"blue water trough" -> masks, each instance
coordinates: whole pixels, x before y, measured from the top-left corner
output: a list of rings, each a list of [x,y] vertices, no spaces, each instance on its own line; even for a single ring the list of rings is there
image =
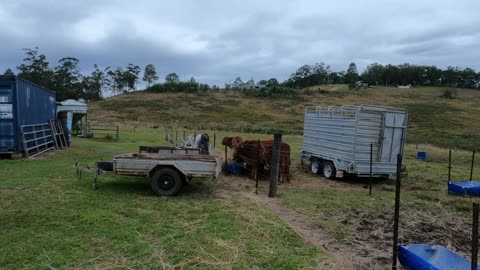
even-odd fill
[[[462,181],[460,182],[449,182],[448,185],[448,192],[453,195],[471,196],[480,197],[480,183],[476,181]]]
[[[398,245],[398,257],[401,264],[409,270],[445,270],[449,269],[458,270],[471,270],[471,261],[452,251],[440,245],[416,244],[409,245]],[[479,264],[476,269],[480,269]]]
[[[451,181],[451,149],[449,152],[448,179],[448,193],[454,195],[469,196],[476,197],[480,197],[480,182],[474,181],[472,180],[473,176],[474,163],[475,157],[475,151],[472,152],[472,157],[470,175],[470,179],[463,181]]]

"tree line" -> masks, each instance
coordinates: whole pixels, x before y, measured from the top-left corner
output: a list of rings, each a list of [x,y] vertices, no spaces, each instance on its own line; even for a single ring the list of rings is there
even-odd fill
[[[219,90],[216,86],[211,87],[207,84],[198,83],[192,76],[188,81],[182,82],[179,77],[176,73],[172,73],[167,75],[165,79],[165,83],[160,83],[152,85],[145,90],[151,92],[177,92],[192,93],[196,93],[200,95],[204,95],[210,90]]]
[[[18,72],[17,76],[47,88],[55,91],[57,96],[57,100],[74,99],[84,99],[89,101],[102,99],[103,93],[110,91],[116,94],[135,90],[140,80],[140,74],[141,70],[139,66],[133,64],[129,64],[125,67],[108,67],[101,69],[98,65],[94,64],[92,74],[85,75],[80,72],[79,59],[72,57],[64,57],[59,60],[56,66],[52,67],[44,54],[40,54],[37,47],[34,49],[24,49],[25,53],[25,57],[22,64],[17,66]],[[152,63],[145,66],[142,80],[151,86],[158,78],[155,67]],[[6,75],[15,75],[11,69],[7,69],[4,73]]]
[[[351,87],[364,86],[400,86],[404,85],[419,86],[436,86],[480,89],[480,73],[470,68],[464,68],[448,66],[447,69],[442,69],[435,66],[405,64],[395,65],[390,64],[386,65],[375,63],[368,65],[362,73],[359,73],[355,63],[350,63],[346,71],[332,71],[329,65],[322,62],[311,65],[304,65],[300,67],[284,82],[280,83],[274,78],[258,81],[257,83],[252,79],[245,82],[238,76],[233,82],[225,85],[225,89],[237,89],[242,90],[249,89],[255,89],[259,92],[267,92],[264,90],[259,90],[265,87],[270,88],[279,86],[297,89],[318,85],[335,84],[347,84]],[[255,90],[250,90],[251,95]]]
[[[480,73],[470,68],[463,68],[450,66],[445,69],[441,69],[435,66],[405,64],[395,65],[390,64],[386,65],[375,63],[368,65],[360,75],[355,63],[350,63],[346,71],[335,72],[330,70],[330,66],[324,63],[318,63],[313,65],[304,65],[297,69],[283,84],[290,87],[299,88],[324,84],[347,84],[352,85],[361,82],[368,85],[399,86],[400,85],[425,86],[438,86],[480,89]]]
[[[203,94],[210,90],[218,90],[218,87],[205,84],[197,83],[193,77],[189,81],[181,82],[177,74],[173,72],[165,76],[165,83],[153,84],[159,79],[154,64],[146,65],[143,72],[144,77],[140,78],[141,68],[133,64],[129,64],[125,67],[111,67],[101,68],[94,63],[92,73],[87,75],[81,74],[78,59],[73,57],[65,57],[60,59],[56,66],[51,66],[45,55],[38,52],[38,48],[24,49],[25,57],[22,64],[17,66],[18,76],[25,79],[50,89],[56,91],[58,100],[83,98],[88,101],[102,99],[103,93],[110,91],[114,94],[134,91],[141,79],[147,84],[147,91],[156,92],[183,92]],[[397,86],[401,85],[424,86],[441,86],[480,89],[480,74],[470,68],[463,68],[450,66],[446,69],[440,69],[435,66],[413,65],[408,63],[399,65],[384,65],[376,63],[367,66],[363,72],[359,73],[355,63],[350,63],[346,71],[332,71],[329,65],[322,62],[311,65],[304,65],[300,67],[285,81],[281,83],[275,78],[266,79],[256,82],[252,79],[245,82],[238,76],[232,83],[225,84],[225,89],[240,89],[248,96],[269,97],[289,97],[295,94],[295,89],[318,85],[331,84],[347,84],[351,86],[360,85],[364,86],[371,85]],[[10,76],[15,73],[10,69],[6,69],[5,74]]]

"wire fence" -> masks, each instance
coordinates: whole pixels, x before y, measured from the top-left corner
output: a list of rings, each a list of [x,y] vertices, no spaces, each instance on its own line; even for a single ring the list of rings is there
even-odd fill
[[[254,179],[270,179],[273,154],[273,136],[264,134],[252,133],[240,133],[235,131],[215,130],[207,130],[180,128],[169,126],[157,125],[149,126],[131,125],[127,126],[123,125],[118,125],[118,131],[125,135],[123,140],[131,140],[129,139],[151,141],[151,135],[152,131],[159,135],[158,142],[153,144],[165,145],[165,141],[172,147],[186,147],[187,143],[192,145],[197,135],[202,134],[208,134],[210,141],[210,151],[225,158],[226,164],[235,164],[243,167],[244,174]],[[291,150],[288,144],[282,140],[282,147],[280,151],[280,159],[279,182],[289,181],[290,176],[289,168],[292,161]],[[224,157],[223,153],[226,146],[222,145],[222,140],[226,137],[238,135],[243,136],[247,139],[241,143],[241,149],[232,149],[228,148]],[[257,145],[260,140],[260,146]]]

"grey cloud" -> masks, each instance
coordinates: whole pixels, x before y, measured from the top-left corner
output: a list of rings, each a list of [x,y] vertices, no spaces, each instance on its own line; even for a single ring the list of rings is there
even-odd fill
[[[62,56],[73,56],[80,59],[83,71],[88,72],[94,63],[104,66],[122,66],[133,63],[143,67],[150,62],[156,65],[161,77],[170,72],[176,72],[184,79],[194,75],[198,80],[213,84],[222,85],[236,77],[262,79],[273,77],[284,80],[301,65],[323,62],[331,65],[333,70],[345,70],[350,62],[356,62],[360,69],[373,62],[398,64],[406,62],[414,64],[432,64],[442,67],[453,65],[480,69],[478,46],[480,42],[480,20],[476,13],[480,5],[479,1],[461,0],[453,2],[428,0],[424,1],[356,1],[338,0],[333,2],[308,0],[294,1],[218,1],[214,0],[198,1],[190,0],[166,2],[162,1],[101,1],[19,0],[3,2],[0,6],[1,24],[8,26],[0,28],[0,71],[18,66],[23,58],[21,48],[39,46],[53,65]]]

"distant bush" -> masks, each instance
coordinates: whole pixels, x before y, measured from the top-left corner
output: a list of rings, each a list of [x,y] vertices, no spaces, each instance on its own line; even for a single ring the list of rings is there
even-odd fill
[[[317,90],[319,94],[325,94],[323,95],[328,94],[329,94],[329,91],[319,88]]]
[[[449,99],[456,99],[458,97],[458,93],[457,89],[453,88],[447,88],[443,93],[441,96],[441,97]]]
[[[281,86],[270,86],[272,87],[254,88],[242,89],[243,93],[248,96],[256,97],[271,98],[290,98],[296,96],[296,92],[293,88]]]
[[[210,86],[207,84],[203,84],[195,82],[169,82],[165,83],[155,84],[147,88],[146,91],[151,92],[158,92],[162,93],[167,92],[174,92],[195,93],[203,95],[204,95],[210,90]]]
[[[314,94],[314,91],[311,89],[304,89],[303,92],[304,95],[310,95]]]

